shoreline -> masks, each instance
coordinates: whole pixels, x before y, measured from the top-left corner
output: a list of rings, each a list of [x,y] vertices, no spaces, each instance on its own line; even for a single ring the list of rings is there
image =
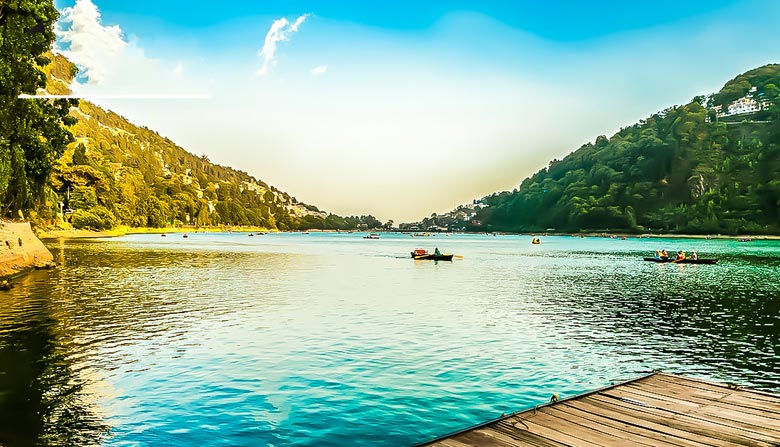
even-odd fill
[[[78,239],[119,237],[134,234],[149,234],[216,233],[225,232],[248,233],[258,232],[271,233],[282,233],[282,231],[256,227],[243,227],[236,229],[230,229],[219,227],[201,227],[197,228],[175,227],[158,228],[122,226],[109,230],[62,229],[48,229],[35,232],[40,239]],[[746,239],[750,241],[771,240],[780,240],[780,235],[719,235],[683,234],[661,234],[599,233],[546,233],[522,232],[518,233],[510,232],[428,232],[432,234],[490,234],[546,237],[550,236],[619,239],[683,239],[712,240],[737,240]],[[333,230],[312,229],[306,230],[286,231],[290,233],[342,233],[351,232],[355,233],[368,232],[388,232],[384,230]],[[394,230],[390,232],[405,233],[400,230]]]
[[[635,238],[644,239],[642,238],[653,239],[673,239],[677,238],[682,239],[729,240],[751,239],[751,241],[766,240],[780,240],[780,235],[711,235],[689,234],[645,234],[607,233],[582,233],[581,235],[585,237],[618,238],[626,237],[628,239]],[[579,237],[581,234],[550,234],[556,236],[566,236]]]
[[[277,230],[272,230],[256,227],[246,227],[238,230],[215,227],[186,228],[178,227],[155,228],[147,227],[130,227],[123,226],[108,230],[62,229],[49,229],[38,231],[37,234],[40,239],[78,239],[101,238],[108,238],[119,237],[134,234],[165,234],[202,233],[241,232],[247,233],[256,232],[277,232]]]

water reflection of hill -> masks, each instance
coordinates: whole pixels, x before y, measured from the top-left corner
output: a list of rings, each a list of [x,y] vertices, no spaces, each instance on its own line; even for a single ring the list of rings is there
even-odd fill
[[[37,287],[41,276],[49,272],[36,272],[18,281],[13,294],[0,294],[0,391],[0,444],[12,446],[74,446],[97,445],[108,431],[108,427],[102,419],[88,390],[93,381],[85,377],[81,365],[80,354],[72,350],[70,329],[61,320],[62,315],[57,303],[49,300],[48,290]]]

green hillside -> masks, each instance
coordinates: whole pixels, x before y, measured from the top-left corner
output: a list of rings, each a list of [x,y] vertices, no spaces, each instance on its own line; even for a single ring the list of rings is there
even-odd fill
[[[380,223],[370,216],[344,218],[323,212],[313,206],[298,202],[295,198],[241,171],[211,163],[207,157],[193,155],[151,129],[134,125],[119,115],[82,100],[77,107],[71,107],[70,115],[77,120],[69,129],[74,138],[54,165],[50,178],[48,198],[38,209],[38,216],[44,220],[55,219],[61,201],[71,224],[78,228],[107,229],[120,224],[137,227],[156,227],[188,225],[207,226],[252,226],[283,230],[300,229],[352,229],[362,222],[372,227]],[[50,56],[53,62],[43,68],[48,78],[46,91],[59,94],[68,92],[68,86],[77,69],[61,55]]]
[[[697,97],[687,105],[671,107],[617,133],[610,138],[601,136],[524,180],[517,190],[493,194],[481,200],[474,217],[467,222],[447,221],[450,226],[493,231],[583,231],[606,230],[694,233],[755,234],[780,233],[780,88],[780,65],[771,64],[749,71],[728,82],[721,91],[709,97]],[[741,98],[762,110],[719,117],[717,105],[725,112],[730,103]]]

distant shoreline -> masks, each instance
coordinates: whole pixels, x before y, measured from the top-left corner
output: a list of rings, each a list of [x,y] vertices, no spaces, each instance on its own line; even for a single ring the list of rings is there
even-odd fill
[[[643,234],[639,235],[635,234],[615,233],[581,233],[585,237],[618,238],[626,237],[627,239],[636,238],[643,238],[654,239],[658,238],[669,239],[677,238],[686,239],[703,239],[732,240],[749,239],[754,241],[759,240],[780,240],[780,235],[711,235],[689,234]],[[581,234],[549,234],[556,236],[566,236],[579,237]]]
[[[215,227],[186,228],[178,227],[160,228],[138,227],[127,227],[123,226],[114,229],[98,231],[79,229],[56,229],[39,231],[37,236],[41,239],[78,239],[119,237],[134,234],[164,234],[237,232],[248,233],[282,233],[282,231],[256,227],[227,228]],[[548,236],[600,238],[617,239],[639,239],[643,238],[654,239],[702,239],[733,240],[748,239],[753,241],[762,240],[780,240],[780,235],[711,235],[689,234],[647,234],[611,233],[565,233],[523,232],[519,233],[509,232],[434,232],[428,231],[431,235],[442,234],[490,234],[546,237]],[[291,233],[338,233],[388,232],[384,230],[331,230],[312,229],[304,230],[287,231]],[[407,233],[408,231],[393,230],[397,233]]]
[[[258,232],[276,232],[279,230],[270,230],[259,227],[243,227],[239,229],[228,229],[217,227],[184,228],[180,227],[155,228],[145,227],[127,227],[123,226],[108,230],[100,230],[100,231],[81,229],[50,229],[37,232],[40,239],[79,239],[119,237],[134,234],[184,234],[230,232],[243,232],[247,233]]]

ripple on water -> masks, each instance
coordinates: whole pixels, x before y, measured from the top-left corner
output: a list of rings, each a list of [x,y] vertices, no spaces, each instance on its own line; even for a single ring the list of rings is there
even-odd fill
[[[266,235],[248,242],[244,234],[192,234],[188,240],[141,235],[104,241],[67,241],[53,247],[62,269],[34,273],[20,280],[16,289],[0,298],[0,406],[7,420],[0,422],[0,432],[43,439],[47,445],[173,446],[272,445],[406,445],[549,400],[551,393],[570,395],[660,368],[697,377],[741,383],[780,392],[780,363],[777,358],[780,288],[774,274],[780,263],[780,243],[741,244],[725,241],[697,241],[699,254],[721,258],[717,266],[659,265],[639,260],[661,246],[687,248],[694,240],[615,240],[552,237],[533,247],[525,237],[458,236],[425,242],[465,256],[452,264],[408,260],[409,237],[388,236],[369,245],[352,235]],[[22,370],[7,365],[31,365]]]

